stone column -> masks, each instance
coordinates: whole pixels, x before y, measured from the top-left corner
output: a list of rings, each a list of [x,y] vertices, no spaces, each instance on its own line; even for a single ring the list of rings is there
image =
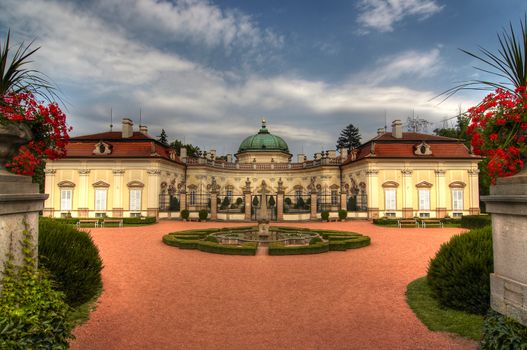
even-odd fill
[[[402,210],[403,218],[413,218],[413,195],[415,191],[413,184],[413,179],[412,177],[413,171],[409,169],[401,169],[403,183],[402,186]]]
[[[147,216],[156,217],[156,221],[159,214],[159,193],[160,185],[159,181],[161,170],[157,169],[147,169],[148,179],[147,204]]]
[[[121,169],[113,169],[114,180],[113,193],[112,216],[115,217],[122,217],[124,209],[123,206],[123,195],[126,193],[124,189],[124,176],[125,170]]]
[[[445,170],[439,169],[435,170],[436,180],[436,185],[435,183],[436,191],[436,218],[444,218],[447,213],[446,194],[447,188],[445,182]]]
[[[310,219],[316,219],[317,217],[317,195],[316,190],[312,190],[311,194],[310,195],[311,204],[310,205]]]
[[[44,204],[43,216],[52,217],[54,216],[55,186],[56,186],[55,182],[55,178],[56,170],[54,169],[44,169],[45,177],[45,193],[49,195]]]
[[[35,260],[38,256],[38,231],[39,211],[43,210],[44,206],[44,201],[48,198],[48,194],[40,194],[38,184],[32,183],[31,177],[14,175],[8,173],[0,168],[0,279],[2,278],[5,262],[9,253],[14,255],[14,265],[22,265],[23,261],[22,247],[20,242],[24,239],[23,232],[26,228],[29,230],[35,255]]]
[[[217,220],[217,194],[218,196],[217,190],[213,189],[210,193],[211,207],[211,213],[210,211],[211,216],[211,220]]]
[[[479,200],[479,169],[468,169],[469,181],[469,215],[480,215]]]
[[[90,169],[79,169],[80,184],[78,194],[79,199],[78,206],[78,216],[82,218],[83,217],[89,217],[89,203],[88,205],[89,197],[89,179]]]
[[[510,317],[527,326],[527,221],[527,170],[525,169],[515,176],[498,179],[497,184],[491,187],[489,196],[481,197],[486,203],[487,212],[492,213],[493,248],[494,262],[494,271],[491,275],[491,307],[495,310]],[[478,176],[472,176],[470,183],[472,179]]]
[[[251,212],[252,204],[251,191],[244,190],[246,191],[242,192],[244,193],[245,211],[245,220],[250,221],[251,219]]]
[[[347,210],[347,203],[348,191],[343,187],[341,187],[340,200],[340,209],[343,210]]]
[[[284,203],[284,191],[282,190],[278,190],[276,198],[277,198],[276,202],[277,216],[277,221],[283,221]]]
[[[368,218],[370,219],[379,218],[379,192],[378,179],[378,175],[379,171],[375,169],[366,170],[366,174],[368,179]]]
[[[179,194],[180,212],[186,209],[186,191],[183,189],[181,189],[179,193]]]

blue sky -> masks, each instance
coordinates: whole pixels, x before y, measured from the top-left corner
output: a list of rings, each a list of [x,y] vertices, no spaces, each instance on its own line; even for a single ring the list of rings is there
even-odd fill
[[[115,129],[120,129],[120,118],[129,116],[138,124],[140,107],[144,122],[155,137],[164,127],[170,139],[178,138],[207,149],[214,148],[220,153],[234,153],[244,137],[257,131],[262,117],[267,118],[270,131],[285,138],[293,153],[305,152],[309,156],[322,149],[332,149],[341,129],[351,122],[360,129],[364,141],[373,136],[379,127],[383,127],[386,113],[389,125],[393,119],[405,120],[413,114],[434,123],[429,130],[443,125],[442,120],[456,115],[459,108],[466,109],[480,100],[484,93],[472,91],[458,94],[442,103],[431,98],[461,81],[483,77],[472,67],[477,62],[457,49],[477,50],[478,45],[495,51],[497,47],[496,34],[511,21],[516,27],[527,9],[525,0],[486,1],[482,0],[445,1],[441,0],[267,1],[146,0],[90,1],[1,0],[0,5],[0,32],[5,33],[10,27],[16,42],[35,40],[35,46],[42,46],[35,58],[35,67],[48,75],[59,87],[67,103],[67,113],[75,135],[108,130],[110,107],[113,111]]]

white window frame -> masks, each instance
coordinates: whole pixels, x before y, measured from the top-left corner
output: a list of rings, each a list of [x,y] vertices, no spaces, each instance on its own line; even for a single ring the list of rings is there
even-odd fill
[[[331,190],[331,205],[333,206],[338,205],[338,194],[337,190]]]
[[[106,211],[107,209],[107,196],[108,192],[107,188],[95,188],[95,211]],[[102,196],[101,199],[97,197]]]
[[[452,207],[453,211],[462,211],[464,206],[464,190],[461,188],[452,188],[451,194],[452,196]],[[458,194],[460,198],[456,198],[456,194]]]
[[[131,188],[129,191],[129,208],[131,212],[140,212],[142,208],[142,190],[139,188]]]
[[[73,206],[73,203],[72,199],[73,195],[73,189],[71,188],[61,188],[60,191],[60,199],[61,211],[71,211]],[[69,193],[69,198],[64,199],[64,194],[67,194],[65,193]],[[64,205],[66,203],[69,205]]]
[[[189,205],[194,206],[196,205],[196,191],[195,189],[191,189],[189,192]]]
[[[419,211],[430,211],[430,201],[431,203],[430,196],[430,190],[427,188],[422,188],[418,189],[418,195]]]
[[[397,189],[395,188],[385,188],[384,193],[385,191],[385,210],[388,211],[393,211],[397,210]],[[392,197],[393,195],[393,198],[389,198]]]

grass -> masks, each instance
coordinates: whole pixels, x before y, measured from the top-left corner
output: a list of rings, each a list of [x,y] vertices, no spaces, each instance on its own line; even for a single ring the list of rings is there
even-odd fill
[[[418,318],[432,331],[439,331],[452,333],[477,341],[481,340],[482,336],[484,318],[483,316],[471,314],[464,312],[442,307],[437,300],[433,298],[432,293],[428,285],[426,277],[422,277],[410,283],[407,287],[407,302]]]
[[[74,308],[70,311],[68,315],[68,319],[74,323],[75,327],[81,325],[89,320],[90,313],[96,309],[98,299],[102,293],[103,289],[101,288],[97,294],[91,299],[85,303]]]

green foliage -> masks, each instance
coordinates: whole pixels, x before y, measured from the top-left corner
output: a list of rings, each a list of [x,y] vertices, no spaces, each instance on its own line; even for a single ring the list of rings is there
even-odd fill
[[[185,210],[181,210],[180,215],[182,219],[187,220],[188,220],[190,213],[188,209],[183,209]]]
[[[275,256],[278,255],[294,255],[315,254],[327,252],[329,251],[329,242],[321,242],[313,244],[301,246],[286,246],[281,242],[272,242],[274,243],[269,243],[268,250],[269,255]]]
[[[257,247],[257,242],[248,242],[241,245],[224,245],[212,242],[202,241],[198,241],[197,248],[201,251],[212,253],[220,254],[233,255],[256,255]]]
[[[74,338],[71,333],[74,324],[68,320],[69,306],[64,302],[62,293],[53,289],[52,282],[48,279],[43,271],[37,271],[35,267],[34,252],[29,231],[26,226],[22,243],[22,251],[24,256],[23,265],[16,268],[13,263],[13,255],[9,254],[5,264],[4,275],[1,283],[3,287],[0,297],[0,349],[67,349],[69,340]]]
[[[257,207],[259,205],[259,201],[258,196],[254,196],[254,199],[253,197],[252,203],[253,207]]]
[[[236,200],[236,205],[240,206],[243,202],[243,199],[240,197],[239,196]]]
[[[461,218],[461,227],[466,228],[480,228],[491,225],[491,216],[489,215],[463,215]]]
[[[309,245],[311,245],[322,242],[324,241],[319,237],[315,237],[313,238],[309,241]]]
[[[348,214],[347,210],[341,209],[338,212],[339,221],[340,220],[345,220],[347,218],[347,214]]]
[[[168,142],[167,135],[164,129],[162,129],[161,133],[158,137],[158,141],[160,142],[166,146],[168,146]]]
[[[290,206],[292,205],[292,201],[291,198],[287,197],[286,197],[284,201],[286,205]]]
[[[487,316],[484,323],[483,336],[481,347],[482,350],[518,350],[527,348],[527,328],[514,320],[508,317],[491,310]]]
[[[340,135],[337,141],[336,147],[337,149],[342,148],[347,148],[348,150],[359,147],[361,144],[361,136],[358,128],[353,125],[354,124],[350,124],[342,130]]]
[[[230,198],[227,196],[225,196],[220,206],[220,209],[227,209],[229,206],[230,202]]]
[[[373,219],[373,224],[383,226],[397,226],[398,224],[398,220],[400,219],[394,219],[388,218],[382,217],[384,218]]]
[[[207,235],[209,236],[206,236],[204,240],[207,241],[216,243],[220,243],[219,242],[218,238],[212,235]]]
[[[493,271],[493,261],[492,232],[490,227],[475,229],[467,233],[455,236],[448,242],[442,245],[436,256],[430,262],[427,276],[429,285],[434,295],[443,306],[478,314],[485,314],[489,308],[490,298],[490,275]]]
[[[329,219],[329,215],[330,215],[329,211],[322,211],[321,213],[321,217],[323,221],[327,221]]]
[[[208,215],[208,211],[205,209],[200,209],[202,210],[199,210],[198,214],[200,222],[201,221],[203,221],[207,219]]]
[[[181,152],[180,151],[183,147],[187,149],[187,156],[190,157],[198,157],[200,150],[200,148],[191,144],[184,144],[179,140],[176,139],[168,146],[176,150],[176,151],[180,156]]]
[[[439,303],[433,296],[431,289],[428,285],[426,277],[422,277],[412,282],[408,285],[406,294],[408,304],[420,320],[432,331],[449,332],[478,341],[482,338],[483,319],[482,316],[442,307]]]
[[[156,223],[156,217],[143,217],[139,218],[133,217],[118,217],[112,218],[107,216],[106,219],[114,219],[123,220],[123,225],[143,225],[152,224]],[[40,217],[41,220],[52,220],[55,222],[64,224],[75,225],[79,220],[88,219],[93,220],[98,219],[101,223],[105,219],[101,218],[100,219],[96,218],[54,218]],[[89,224],[92,226],[93,228],[93,224]]]
[[[39,257],[40,265],[48,270],[55,281],[58,289],[64,293],[66,302],[74,308],[90,300],[99,292],[102,287],[101,271],[102,263],[98,250],[88,233],[78,230],[74,227],[51,220],[41,219],[39,225]]]
[[[275,196],[271,196],[269,199],[268,203],[270,207],[274,207],[276,203],[274,197]]]
[[[170,196],[170,200],[169,209],[171,211],[179,211],[180,209],[180,204],[178,198],[175,196],[171,197]]]

